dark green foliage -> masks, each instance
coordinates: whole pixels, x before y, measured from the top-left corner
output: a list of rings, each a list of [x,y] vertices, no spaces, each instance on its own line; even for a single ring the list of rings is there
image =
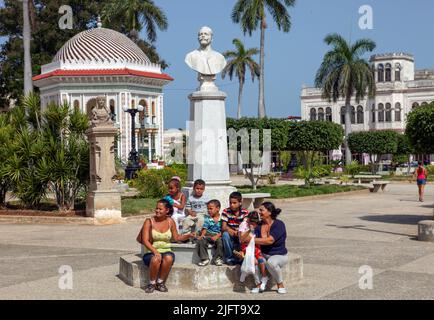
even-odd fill
[[[423,107],[413,109],[407,116],[407,122],[406,129],[405,133],[408,138],[410,143],[416,152],[420,154],[429,154],[434,153],[434,103]]]
[[[159,170],[155,169],[140,170],[137,177],[134,181],[134,186],[138,189],[140,193],[140,197],[147,198],[157,198],[162,197],[167,194],[168,190],[168,183],[172,177],[177,176],[181,177],[181,188],[185,184],[187,177],[187,172],[184,167],[178,166],[168,167]]]
[[[351,150],[355,153],[366,153],[372,155],[377,155],[392,154],[396,152],[398,147],[398,135],[395,131],[387,130],[381,130],[377,131],[367,131],[357,132],[351,133],[348,139]]]
[[[341,145],[343,141],[343,130],[341,126],[332,122],[318,121],[302,121],[295,123],[293,122],[289,123],[288,140],[288,150],[299,151],[321,151],[323,152],[338,149]]]
[[[349,146],[354,153],[366,153],[370,155],[371,164],[372,172],[376,172],[376,164],[378,164],[381,159],[381,155],[388,154],[393,154],[397,152],[398,146],[398,133],[394,131],[390,130],[380,130],[378,131],[369,131],[355,132],[350,134],[348,138]],[[376,161],[374,161],[373,156],[377,154]]]
[[[8,116],[0,119],[0,146],[9,153],[4,158],[0,167],[1,175],[7,183],[9,189],[28,207],[37,207],[46,195],[49,189],[54,192],[59,210],[66,211],[73,209],[78,194],[81,190],[86,189],[89,175],[89,146],[84,133],[88,126],[87,116],[77,111],[70,111],[68,106],[49,105],[45,112],[41,112],[39,98],[35,95],[30,95],[24,99],[23,104],[13,109]],[[13,135],[6,135],[12,129]],[[25,110],[28,110],[28,116],[25,115]]]

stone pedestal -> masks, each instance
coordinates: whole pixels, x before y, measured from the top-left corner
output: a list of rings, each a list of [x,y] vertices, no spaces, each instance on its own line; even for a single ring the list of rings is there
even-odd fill
[[[188,129],[189,133],[188,148],[187,152],[188,156],[188,177],[187,186],[182,190],[186,194],[191,193],[193,184],[196,179],[203,179],[206,183],[205,193],[211,199],[219,199],[222,205],[222,209],[228,206],[229,201],[228,198],[230,193],[237,190],[230,185],[227,139],[226,120],[225,104],[226,94],[218,90],[210,91],[198,91],[193,93],[189,96],[190,102],[190,116]]]
[[[254,283],[253,276],[248,276],[244,283],[240,282],[240,265],[234,266],[229,266],[225,265],[221,266],[209,265],[202,267],[189,263],[180,263],[177,255],[175,261],[168,278],[166,284],[169,290],[174,289],[185,291],[196,291],[219,290],[243,292],[254,287]],[[146,286],[149,282],[149,270],[143,263],[141,254],[131,254],[120,257],[119,266],[119,278],[127,284],[134,287],[138,288]],[[288,253],[289,263],[285,265],[282,269],[284,283],[286,288],[303,280],[303,260],[301,256],[292,253]],[[270,276],[270,280],[267,285],[267,290],[276,290],[276,282]]]
[[[434,220],[423,220],[425,221],[420,221],[418,224],[418,240],[421,241],[425,241],[434,242]]]
[[[117,133],[117,129],[113,125],[112,121],[105,121],[97,122],[95,121],[90,129],[86,131],[90,145],[90,182],[88,195],[86,201],[86,215],[95,219],[95,224],[101,225],[118,223],[122,222],[121,211],[121,201],[120,192],[116,190],[111,178],[115,175],[114,152],[114,138]]]

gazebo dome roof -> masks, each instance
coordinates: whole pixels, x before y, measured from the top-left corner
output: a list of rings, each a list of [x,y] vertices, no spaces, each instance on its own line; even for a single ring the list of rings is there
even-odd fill
[[[123,64],[136,64],[142,66],[151,64],[150,60],[136,44],[126,36],[114,30],[100,27],[91,29],[79,33],[65,43],[53,59],[53,63],[59,62],[63,64],[94,64],[108,63]]]

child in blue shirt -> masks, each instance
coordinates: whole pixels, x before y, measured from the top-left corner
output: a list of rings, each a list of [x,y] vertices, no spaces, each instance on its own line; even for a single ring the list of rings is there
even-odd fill
[[[215,200],[210,200],[207,204],[208,215],[205,215],[204,222],[200,235],[197,239],[196,247],[196,251],[198,255],[201,260],[198,264],[200,266],[205,266],[210,263],[209,257],[207,249],[209,244],[211,244],[216,248],[215,253],[212,258],[212,263],[220,267],[223,263],[223,258],[224,254],[223,249],[223,245],[221,237],[221,227],[222,223],[221,218],[219,213],[221,205],[219,201],[214,199]]]

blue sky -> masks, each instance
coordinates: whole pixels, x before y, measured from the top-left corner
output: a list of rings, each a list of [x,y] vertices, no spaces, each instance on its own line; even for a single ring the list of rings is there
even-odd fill
[[[267,115],[273,117],[283,117],[300,114],[300,91],[303,84],[312,85],[315,74],[327,49],[322,39],[329,33],[338,32],[348,39],[367,37],[376,41],[377,47],[374,53],[401,51],[414,54],[417,68],[434,68],[434,43],[432,39],[432,15],[434,11],[434,1],[428,0],[298,0],[296,6],[290,9],[292,20],[292,27],[289,33],[279,32],[269,16],[269,26],[266,32],[265,89],[266,107]],[[221,52],[232,48],[232,38],[240,38],[249,47],[259,47],[259,30],[252,37],[244,36],[239,26],[231,22],[230,15],[235,0],[154,0],[166,13],[169,20],[169,27],[167,31],[158,33],[156,45],[162,56],[171,64],[166,72],[176,79],[165,88],[165,128],[185,128],[185,122],[188,118],[189,102],[187,97],[197,86],[196,74],[184,63],[184,55],[198,46],[196,34],[201,26],[208,25],[214,30],[213,49]],[[228,116],[236,116],[238,88],[238,80],[218,79],[217,83],[228,95],[226,106]],[[252,83],[249,79],[245,87],[242,115],[257,116],[258,82]],[[373,30],[360,30],[358,26],[360,15],[358,11],[361,5],[372,5],[374,22]]]

